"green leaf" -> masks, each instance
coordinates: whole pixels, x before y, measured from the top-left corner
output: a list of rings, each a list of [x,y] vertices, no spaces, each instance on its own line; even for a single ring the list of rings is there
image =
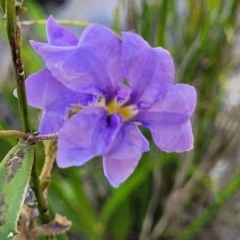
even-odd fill
[[[29,182],[33,163],[34,151],[34,146],[20,143],[11,149],[3,160],[0,164],[0,222],[0,239],[12,239],[17,233],[17,228],[16,228],[22,204],[23,204],[25,195]]]
[[[128,239],[128,236],[130,232],[131,227],[134,223],[133,219],[134,217],[132,213],[132,206],[130,205],[130,201],[124,201],[126,202],[122,203],[114,213],[114,217],[112,217],[110,222],[109,223],[107,231],[109,233],[107,234],[111,236],[111,239],[123,240]]]
[[[17,16],[19,16],[25,14],[27,12],[27,8],[23,7],[19,7],[19,9],[18,7],[16,12]]]
[[[0,7],[3,13],[5,14],[5,4],[6,0],[0,0]]]

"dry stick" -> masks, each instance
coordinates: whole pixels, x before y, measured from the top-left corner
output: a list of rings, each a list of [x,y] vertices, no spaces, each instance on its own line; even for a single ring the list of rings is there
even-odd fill
[[[49,180],[51,177],[51,172],[53,165],[54,162],[56,157],[57,147],[55,142],[51,142],[50,144],[49,142],[43,145],[45,145],[45,162],[41,173],[39,178],[41,182],[45,180]]]
[[[56,142],[49,141],[44,143],[45,151],[45,160],[43,168],[39,178],[40,179],[41,189],[43,193],[43,197],[44,197],[46,202],[48,202],[48,187],[51,180],[51,173],[55,159],[57,151],[57,149]]]
[[[194,148],[192,151],[187,153],[182,156],[181,157],[179,161],[181,162],[181,166],[177,172],[176,175],[173,189],[178,189],[182,187],[180,186],[183,186],[185,180],[188,173],[189,173],[188,171],[193,162],[195,153]]]
[[[39,141],[50,140],[56,141],[58,138],[58,133],[56,133],[52,134],[38,135],[33,135],[35,134],[28,136],[30,137],[26,140],[30,143],[33,144]]]

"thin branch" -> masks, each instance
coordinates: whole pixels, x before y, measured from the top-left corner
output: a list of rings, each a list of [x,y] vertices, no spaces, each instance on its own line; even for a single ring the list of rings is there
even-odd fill
[[[0,130],[0,138],[14,137],[14,138],[26,140],[29,136],[27,133],[15,130]]]
[[[92,23],[82,21],[72,20],[59,19],[55,21],[57,21],[57,23],[65,25],[69,25],[83,27],[87,27]],[[47,22],[47,20],[41,19],[39,20],[31,20],[21,21],[21,24],[27,26],[35,24],[46,24]]]
[[[56,157],[57,148],[56,143],[51,141],[52,142],[46,142],[44,143],[45,149],[45,162],[41,173],[39,179],[40,177],[40,181],[48,180],[51,179],[51,172],[53,165],[54,161]]]
[[[30,135],[27,140],[28,143],[33,144],[40,141],[51,140],[56,141],[58,138],[58,133],[56,133],[54,134],[38,135],[33,135],[35,134]]]

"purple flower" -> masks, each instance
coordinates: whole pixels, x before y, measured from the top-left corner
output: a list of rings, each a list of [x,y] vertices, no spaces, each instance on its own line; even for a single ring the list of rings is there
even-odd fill
[[[46,88],[46,99],[51,98],[56,91],[60,97],[61,88],[65,85],[65,93],[72,95],[66,105],[78,106],[77,99],[81,98],[82,92],[94,94],[97,98],[92,100],[87,106],[77,109],[64,123],[59,132],[57,163],[59,167],[80,166],[95,156],[102,156],[104,173],[112,185],[116,187],[128,178],[137,165],[142,153],[149,150],[149,143],[137,127],[141,124],[150,129],[154,142],[162,151],[171,152],[181,152],[191,150],[193,146],[193,137],[190,119],[196,104],[196,93],[194,88],[185,84],[177,84],[173,85],[174,67],[170,54],[163,48],[152,48],[139,35],[128,32],[122,32],[122,40],[107,28],[97,24],[90,25],[83,33],[78,41],[68,30],[58,25],[51,16],[47,22],[48,44],[32,42],[32,46],[42,57],[46,65],[46,69],[36,75],[31,76],[29,80],[33,82],[31,92],[28,88],[28,96],[31,101],[34,97],[34,87],[38,88],[37,79],[40,74],[49,74],[48,84],[54,84],[54,91]],[[66,109],[65,100],[54,100],[50,103],[58,105],[56,115],[58,115],[61,108]]]
[[[73,109],[77,109],[87,105],[93,102],[94,96],[90,94],[82,93],[73,91],[67,88],[54,78],[48,69],[44,68],[44,69],[32,75],[27,79],[26,84],[27,94],[29,105],[39,108],[43,110],[42,118],[40,122],[39,130],[40,134],[47,134],[54,133],[58,132],[63,125],[69,114],[75,110]]]
[[[39,130],[40,134],[45,134],[54,133],[58,132],[64,123],[71,111],[80,107],[81,106],[86,106],[94,101],[95,97],[91,94],[82,93],[74,91],[68,88],[59,82],[51,73],[46,67],[44,69],[30,76],[26,81],[26,88],[28,101],[29,105],[43,110],[42,118],[40,122]],[[70,32],[66,29],[61,26],[57,25],[54,19],[51,16],[48,21],[47,28],[47,33],[49,45],[59,46],[78,45],[78,38],[74,34]]]

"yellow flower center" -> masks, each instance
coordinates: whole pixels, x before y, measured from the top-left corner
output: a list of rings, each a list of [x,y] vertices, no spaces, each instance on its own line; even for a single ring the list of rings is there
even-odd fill
[[[118,105],[116,99],[115,99],[106,105],[105,101],[103,100],[100,101],[98,105],[105,108],[109,113],[110,114],[114,113],[115,112],[123,116],[124,120],[128,120],[132,118],[133,116],[137,114],[138,111],[136,110],[134,105],[124,106],[123,107],[124,103]]]

